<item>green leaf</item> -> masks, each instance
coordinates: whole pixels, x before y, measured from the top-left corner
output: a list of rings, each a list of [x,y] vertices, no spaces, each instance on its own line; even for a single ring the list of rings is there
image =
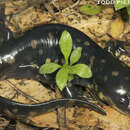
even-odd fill
[[[127,10],[129,17],[129,25],[130,23],[130,5],[129,7],[128,5]]]
[[[61,66],[57,64],[53,63],[47,63],[49,64],[45,64],[41,66],[39,70],[40,74],[48,74],[52,73],[58,69],[62,67]]]
[[[68,69],[64,67],[58,71],[56,75],[56,83],[59,89],[62,91],[66,85],[68,78]]]
[[[101,10],[101,6],[93,5],[87,4],[89,5],[84,5],[80,7],[80,12],[83,13],[87,15],[94,15],[98,14]]]
[[[82,78],[88,78],[92,77],[92,73],[91,70],[87,65],[83,64],[77,64],[75,65],[70,67],[69,72],[71,74],[75,74],[81,77]]]
[[[70,74],[68,76],[68,81],[70,81],[74,79],[74,75]]]
[[[128,7],[130,5],[130,1],[128,0],[114,0],[114,4],[115,10],[117,10],[121,9],[125,7]]]
[[[66,64],[68,64],[68,58],[70,55],[72,48],[72,39],[70,33],[65,30],[62,34],[60,40],[60,47],[61,51],[64,56]]]
[[[75,63],[79,60],[81,56],[82,48],[81,47],[77,47],[76,50],[75,48],[71,55],[70,59],[70,63],[71,65]]]

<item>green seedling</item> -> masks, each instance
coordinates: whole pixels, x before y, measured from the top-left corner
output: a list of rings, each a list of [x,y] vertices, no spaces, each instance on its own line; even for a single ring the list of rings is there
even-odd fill
[[[99,5],[85,4],[86,5],[82,5],[79,9],[81,13],[88,15],[95,15],[99,14],[102,9],[102,7],[103,6]],[[116,11],[122,9],[122,8],[126,8],[127,10],[127,11],[129,18],[129,24],[130,22],[130,0],[113,0],[114,7]],[[98,4],[98,2],[96,3]]]
[[[67,84],[67,82],[68,82],[75,78],[73,77],[76,75],[80,76],[82,78],[88,78],[92,77],[92,73],[90,68],[85,64],[76,64],[79,60],[81,56],[82,52],[82,48],[80,47],[75,48],[72,52],[72,39],[70,33],[65,30],[62,34],[59,42],[60,50],[64,57],[65,61],[66,62],[62,65],[59,65],[55,63],[50,63],[44,64],[40,67],[39,72],[42,74],[50,74],[56,71],[57,71],[56,76],[56,83],[59,89],[62,91]]]
[[[95,15],[99,14],[102,8],[101,6],[95,5],[85,4],[87,5],[84,5],[79,8],[81,13],[88,15]]]
[[[129,25],[130,23],[130,1],[128,0],[114,0],[114,4],[115,10],[119,10],[123,8],[127,8],[127,12],[129,17]]]

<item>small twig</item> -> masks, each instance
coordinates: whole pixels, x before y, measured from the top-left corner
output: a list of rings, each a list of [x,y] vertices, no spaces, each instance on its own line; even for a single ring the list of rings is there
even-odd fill
[[[20,17],[26,10],[26,8],[27,10],[29,6],[27,5],[21,9],[14,14],[12,15],[16,17],[19,15]]]
[[[12,83],[8,80],[4,80],[8,83],[9,83],[10,86],[16,91],[31,101],[33,101],[35,103],[39,103],[40,101],[36,99],[35,99],[28,95],[24,92],[19,89]]]
[[[25,11],[25,10],[31,6],[33,7],[34,6],[42,3],[48,11],[51,16],[58,22],[60,22],[57,18],[53,10],[50,6],[48,1],[44,0],[38,0],[40,1],[34,0],[27,0],[27,5],[18,11],[14,14],[12,15],[15,17],[19,16],[17,15],[21,16]],[[16,7],[16,6],[15,5],[15,7]]]
[[[79,5],[81,0],[79,0],[71,6],[70,7],[70,8],[74,8]]]
[[[54,12],[51,8],[48,3],[44,3],[45,8],[46,8],[51,16],[59,23],[60,22],[57,18]]]

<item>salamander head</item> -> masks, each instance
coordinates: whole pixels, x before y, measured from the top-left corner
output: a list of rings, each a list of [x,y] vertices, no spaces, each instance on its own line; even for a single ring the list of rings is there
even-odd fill
[[[112,93],[113,92],[112,94],[111,91],[103,92],[99,92],[98,94],[100,99],[105,101],[106,102],[114,108],[120,112],[128,116],[130,116],[130,88],[126,87],[128,88],[124,87],[121,87],[117,89],[113,89]]]
[[[130,90],[129,89],[121,88],[119,89],[117,89],[115,93],[115,98],[112,100],[115,102],[115,106],[112,106],[115,108],[119,111],[129,116],[130,116]]]

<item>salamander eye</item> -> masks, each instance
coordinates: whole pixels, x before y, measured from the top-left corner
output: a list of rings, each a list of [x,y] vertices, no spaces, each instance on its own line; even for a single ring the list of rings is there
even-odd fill
[[[120,101],[122,104],[126,104],[127,101],[126,98],[121,98]]]
[[[128,106],[128,109],[130,109],[130,93],[129,93],[123,97],[120,98],[120,103]]]

